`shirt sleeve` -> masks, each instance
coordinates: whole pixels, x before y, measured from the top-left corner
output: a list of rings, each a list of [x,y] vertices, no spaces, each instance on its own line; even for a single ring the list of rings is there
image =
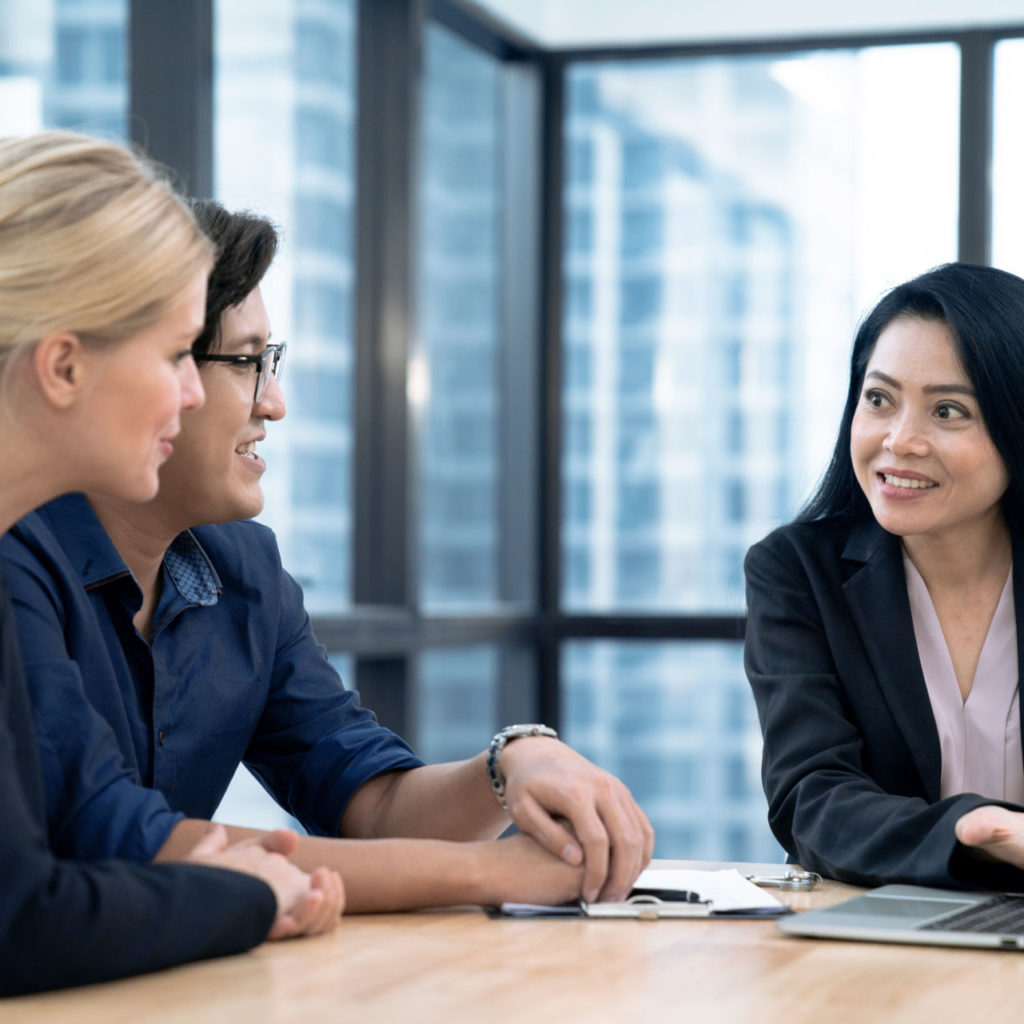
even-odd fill
[[[329,663],[325,648],[316,641],[298,584],[281,568],[277,586],[280,594],[273,667],[268,698],[256,732],[244,759],[280,802],[313,834],[337,837],[342,815],[350,799],[362,784],[380,773],[419,767],[424,763],[398,735],[380,725],[373,713],[360,704],[357,692],[346,690],[338,674]]]
[[[772,831],[789,855],[803,867],[856,885],[875,886],[890,882],[943,886],[1020,887],[1024,873],[980,858],[956,842],[955,821],[974,807],[997,802],[969,793],[929,803],[925,798],[888,793],[864,766],[865,731],[852,716],[842,677],[842,659],[851,653],[832,651],[809,578],[791,545],[779,531],[750,550],[745,561],[748,613],[744,661],[758,711],[764,739],[762,769]]]
[[[50,844],[58,856],[90,860],[114,857],[139,862],[151,861],[183,815],[171,810],[163,794],[142,784],[142,780],[125,762],[121,747],[107,719],[93,706],[86,693],[79,664],[69,652],[67,631],[78,628],[77,621],[64,615],[71,603],[60,596],[65,575],[55,567],[50,572],[37,555],[8,536],[3,541],[4,569],[13,602],[29,692],[33,708]],[[103,671],[103,665],[93,666],[92,671]],[[76,576],[71,583],[81,588]]]
[[[7,595],[0,583],[0,807],[4,819],[0,835],[0,875],[3,879],[3,898],[0,902],[0,996],[104,981],[200,959],[244,951],[264,940],[277,911],[272,890],[259,879],[235,872],[190,865],[130,865],[114,862],[86,864],[56,858],[49,847],[42,819],[42,796],[31,718]]]

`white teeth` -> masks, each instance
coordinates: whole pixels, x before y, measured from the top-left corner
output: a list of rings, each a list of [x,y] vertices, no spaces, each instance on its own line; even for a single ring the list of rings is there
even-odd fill
[[[928,489],[937,486],[936,483],[924,480],[904,478],[889,474],[882,474],[885,483],[891,486],[910,489]]]
[[[253,441],[240,446],[235,449],[236,453],[246,457],[255,458],[255,450],[254,452],[255,442]]]

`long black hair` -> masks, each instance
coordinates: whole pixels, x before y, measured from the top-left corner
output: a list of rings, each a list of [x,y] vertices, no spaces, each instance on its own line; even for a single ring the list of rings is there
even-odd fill
[[[861,396],[866,369],[879,335],[894,319],[915,318],[943,323],[951,334],[962,365],[974,389],[983,421],[1008,470],[1009,484],[1002,505],[1012,533],[1024,532],[1024,279],[992,267],[949,262],[887,292],[861,323],[855,338],[851,357],[849,391],[832,457],[816,489],[796,519],[803,522],[827,518],[865,518],[871,515],[870,506],[856,479],[850,453],[852,419]]]
[[[232,213],[212,199],[191,199],[189,205],[200,228],[217,249],[216,260],[209,276],[204,329],[192,346],[196,357],[214,350],[219,343],[220,318],[224,311],[240,303],[259,285],[275,256],[278,243],[277,230],[268,219],[249,213]]]

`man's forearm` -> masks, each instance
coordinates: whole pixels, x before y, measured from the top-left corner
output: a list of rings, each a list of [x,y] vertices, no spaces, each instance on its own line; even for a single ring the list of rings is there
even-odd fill
[[[580,873],[547,854],[525,836],[499,842],[454,842],[424,839],[357,840],[302,836],[291,860],[308,872],[324,865],[341,873],[346,888],[346,913],[372,913],[464,904],[494,905],[506,900],[528,902],[561,902],[579,895]],[[155,859],[172,860],[182,858],[209,826],[208,822],[188,818],[177,825]],[[231,843],[263,834],[259,830],[226,826]]]
[[[511,820],[495,798],[487,779],[485,753],[464,761],[424,766],[371,779],[354,794],[342,818],[340,834],[352,838],[386,838],[390,837],[433,838],[462,841],[494,839],[508,827]]]

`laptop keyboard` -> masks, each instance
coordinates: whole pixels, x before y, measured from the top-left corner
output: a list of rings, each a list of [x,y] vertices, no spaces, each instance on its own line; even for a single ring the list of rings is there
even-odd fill
[[[1024,935],[1024,896],[1001,895],[923,926],[918,930],[927,931],[947,931],[1013,935]]]

